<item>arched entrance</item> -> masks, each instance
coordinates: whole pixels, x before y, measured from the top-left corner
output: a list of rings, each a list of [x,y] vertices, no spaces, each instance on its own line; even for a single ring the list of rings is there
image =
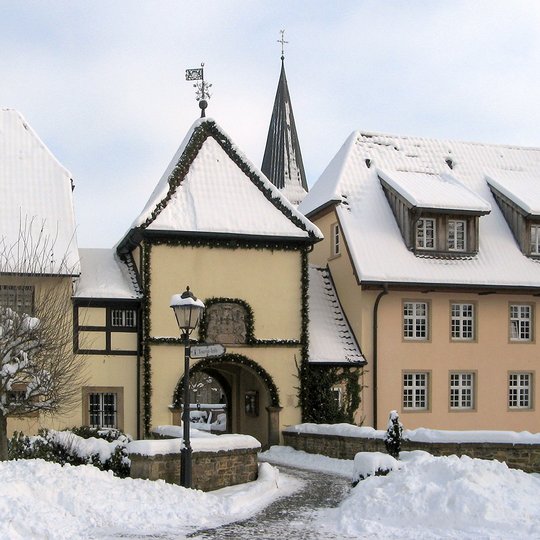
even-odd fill
[[[238,354],[226,354],[221,358],[200,360],[192,365],[190,371],[190,377],[197,373],[203,373],[220,383],[226,401],[227,427],[226,431],[251,435],[258,439],[264,448],[274,444],[279,444],[279,413],[281,409],[277,387],[268,373],[258,364],[246,356]],[[173,402],[178,408],[182,402],[183,376],[176,386]]]

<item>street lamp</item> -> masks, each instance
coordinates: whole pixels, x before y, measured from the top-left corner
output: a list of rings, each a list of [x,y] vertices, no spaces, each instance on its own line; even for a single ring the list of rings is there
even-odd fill
[[[189,382],[190,340],[190,335],[197,326],[201,315],[205,307],[204,303],[193,295],[188,286],[182,294],[176,294],[171,297],[170,306],[173,310],[183,339],[185,353],[184,362],[183,399],[183,411],[182,415],[183,433],[183,446],[181,450],[181,459],[180,484],[184,487],[191,488],[192,482],[192,450],[190,442],[190,415]]]

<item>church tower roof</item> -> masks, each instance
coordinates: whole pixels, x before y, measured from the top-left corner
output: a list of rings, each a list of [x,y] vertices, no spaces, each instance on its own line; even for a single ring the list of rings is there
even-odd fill
[[[292,204],[297,205],[302,201],[308,190],[299,141],[295,124],[291,100],[288,88],[284,65],[284,57],[282,52],[281,62],[281,72],[276,94],[261,170],[267,177],[288,199]]]

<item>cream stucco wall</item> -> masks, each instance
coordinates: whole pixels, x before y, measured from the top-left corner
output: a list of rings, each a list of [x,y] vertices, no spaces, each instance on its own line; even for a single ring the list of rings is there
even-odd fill
[[[151,250],[151,277],[150,286],[151,308],[151,337],[178,337],[179,331],[169,303],[172,294],[183,292],[188,284],[196,296],[203,300],[214,297],[236,298],[247,302],[253,310],[255,338],[261,340],[299,340],[301,332],[301,253],[297,251],[177,247],[154,245]],[[295,359],[300,362],[300,347],[266,346],[235,346],[229,345],[226,352],[242,354],[258,364],[270,374],[279,390],[281,406],[280,420],[281,428],[300,421],[300,411],[297,407],[297,389],[298,383]],[[151,348],[152,382],[152,425],[168,424],[172,422],[171,404],[175,386],[183,374],[183,347],[179,345],[154,344]],[[259,418],[236,418],[236,428],[262,437],[267,433],[266,412],[262,410]],[[245,369],[233,391],[238,401],[232,406],[240,407],[244,392],[248,387],[255,388],[256,377],[251,380],[254,375]],[[266,405],[265,396],[261,394],[261,410]]]
[[[252,249],[237,249],[178,247],[159,245],[151,247],[151,336],[178,336],[178,327],[169,304],[172,295],[183,292],[188,284],[197,298],[226,297],[243,299],[253,308],[255,321],[255,338],[260,339],[299,339],[301,326],[300,316],[301,298],[301,262],[300,253],[296,251],[276,251]]]

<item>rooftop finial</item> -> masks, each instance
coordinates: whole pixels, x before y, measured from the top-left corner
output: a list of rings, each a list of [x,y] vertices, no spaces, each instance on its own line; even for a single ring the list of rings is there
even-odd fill
[[[280,29],[281,38],[278,40],[277,40],[280,44],[281,42],[281,59],[283,62],[284,58],[284,45],[289,43],[288,42],[284,40],[284,35],[285,31],[283,28],[281,31]]]
[[[201,68],[187,69],[186,72],[186,81],[201,81],[193,85],[196,89],[196,99],[199,103],[199,106],[201,110],[201,118],[205,117],[205,110],[208,105],[207,99],[210,99],[209,89],[212,85],[204,80],[204,63],[201,63]]]

